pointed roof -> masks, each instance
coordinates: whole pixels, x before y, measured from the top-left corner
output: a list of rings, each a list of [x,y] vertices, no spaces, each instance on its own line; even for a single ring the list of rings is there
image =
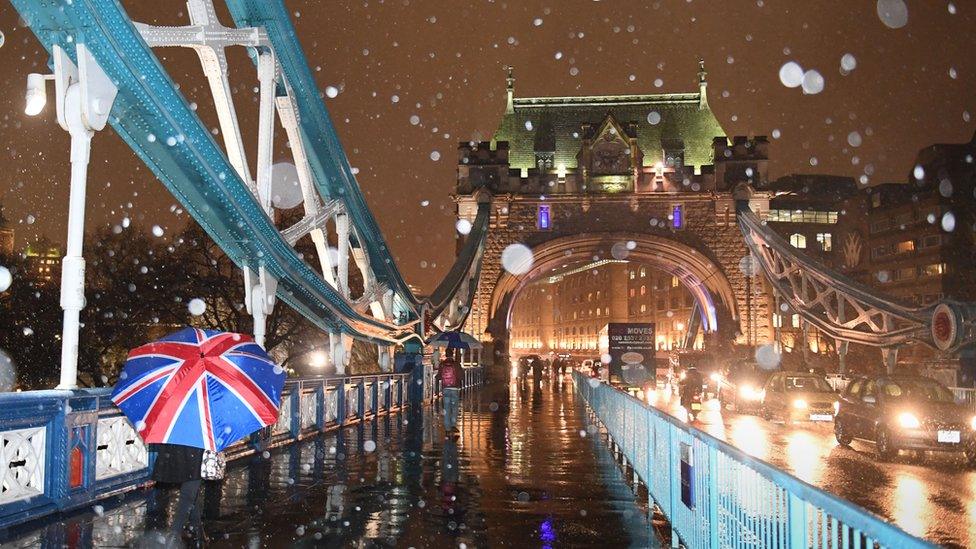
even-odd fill
[[[660,161],[664,142],[683,142],[685,147],[685,164],[697,167],[713,163],[712,138],[727,136],[725,132],[699,92],[693,93],[652,94],[634,95],[518,98],[512,98],[512,112],[505,114],[493,136],[493,141],[509,141],[509,161],[512,168],[534,168],[537,143],[555,139],[555,164],[571,169],[577,167],[576,155],[580,148],[584,123],[598,128],[606,119],[608,112],[625,128],[633,122],[636,126],[638,145],[644,153],[644,166],[651,166]],[[661,116],[655,125],[647,119],[652,111]],[[539,131],[546,132],[543,136],[536,135]]]

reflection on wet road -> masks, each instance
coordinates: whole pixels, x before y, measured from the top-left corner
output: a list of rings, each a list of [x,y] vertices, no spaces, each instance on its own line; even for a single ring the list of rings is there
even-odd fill
[[[489,385],[464,396],[460,438],[445,439],[437,409],[428,408],[357,426],[247,459],[230,467],[224,483],[208,486],[203,495],[205,528],[215,547],[353,546],[444,547],[527,546],[653,546],[658,544],[645,514],[593,428],[588,429],[570,382],[541,385]],[[3,547],[67,546],[71,547],[156,546],[176,499],[172,490],[150,489],[139,491],[49,523],[0,534]]]
[[[840,447],[833,436],[833,423],[803,423],[793,426],[765,420],[757,416],[713,409],[701,417],[695,426],[807,482],[855,503],[883,517],[909,532],[939,544],[954,547],[976,547],[976,471],[967,469],[961,454],[926,453],[916,458],[904,451],[894,462],[883,463],[877,457],[873,443],[855,440],[849,448]],[[684,413],[675,401],[659,391],[657,406],[683,419]]]

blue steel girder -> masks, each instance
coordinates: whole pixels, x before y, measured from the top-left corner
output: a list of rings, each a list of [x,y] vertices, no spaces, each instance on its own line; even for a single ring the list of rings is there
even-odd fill
[[[144,41],[120,4],[113,0],[80,0],[64,3],[10,0],[49,53],[57,44],[75,60],[75,44],[84,43],[104,71],[119,89],[109,120],[110,124],[223,250],[238,266],[256,271],[262,265],[279,281],[278,296],[322,329],[341,331],[362,339],[379,343],[397,341],[396,334],[401,328],[358,313],[344,298],[301,259],[284,239],[232,167],[223,153]]]
[[[298,107],[300,128],[316,186],[323,197],[342,200],[362,246],[368,253],[371,267],[377,280],[391,289],[410,307],[413,318],[417,318],[419,302],[401,276],[376,221],[368,207],[352,172],[346,155],[324,104],[288,12],[281,0],[226,0],[227,5],[237,27],[263,27],[271,43],[290,93]]]
[[[480,275],[481,260],[483,256],[484,247],[487,241],[491,209],[489,202],[483,202],[478,205],[478,210],[467,239],[452,268],[428,299],[430,314],[435,318],[444,311],[462,288],[465,280],[473,280],[469,285],[469,295],[465,297],[465,301],[469,306]]]

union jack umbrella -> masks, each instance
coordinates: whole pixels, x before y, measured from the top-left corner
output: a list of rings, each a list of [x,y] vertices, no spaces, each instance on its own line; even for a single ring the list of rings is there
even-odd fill
[[[218,451],[259,429],[276,422],[285,378],[285,373],[250,336],[212,330],[187,328],[130,351],[124,368],[112,394],[112,400],[130,420],[147,443],[170,443]]]

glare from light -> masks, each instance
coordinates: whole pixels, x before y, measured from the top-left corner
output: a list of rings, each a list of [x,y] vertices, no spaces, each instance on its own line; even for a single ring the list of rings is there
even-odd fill
[[[793,401],[793,404],[794,408],[799,409],[805,409],[809,406],[808,405],[806,401],[802,399],[798,399]]]
[[[970,427],[975,430],[976,430],[976,416],[975,416],[971,419],[970,423]]]
[[[28,73],[27,84],[25,110],[25,114],[29,116],[35,116],[41,112],[45,106],[47,98],[46,94],[45,77],[38,73]]]
[[[898,422],[901,427],[907,429],[918,429],[920,426],[920,422],[917,417],[912,414],[907,412],[902,412],[898,417]]]
[[[743,400],[756,401],[761,400],[762,396],[762,391],[758,389],[751,385],[744,385],[739,388],[739,395]]]
[[[710,375],[710,379],[714,382],[719,383],[721,382],[723,378],[721,374],[716,372],[717,373],[713,373]]]
[[[685,380],[687,376],[686,372],[682,371],[680,374],[679,379],[681,380]]]
[[[318,368],[323,368],[327,364],[328,358],[325,352],[320,351],[312,353],[309,363],[311,367]]]
[[[834,401],[833,405],[834,415],[837,416],[835,415],[839,414],[839,409],[840,405],[839,401]]]

